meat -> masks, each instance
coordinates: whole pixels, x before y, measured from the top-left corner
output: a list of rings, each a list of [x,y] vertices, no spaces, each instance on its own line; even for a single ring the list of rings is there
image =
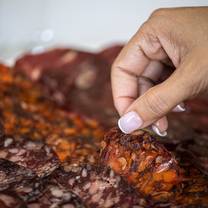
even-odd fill
[[[52,184],[48,183],[50,184],[47,184],[44,190],[44,192],[40,197],[35,200],[33,200],[27,204],[27,207],[30,208],[37,208],[35,207],[42,208],[54,207],[63,208],[85,208],[86,206],[82,203],[81,199],[72,192],[62,187],[57,186],[59,185]]]
[[[21,185],[22,182],[32,179],[36,176],[35,175],[31,170],[20,166],[12,162],[2,159],[0,159],[0,191],[6,190],[7,189],[13,186]]]
[[[0,120],[3,125],[5,135],[10,135],[19,141],[23,138],[35,141],[42,141],[49,145],[56,153],[61,161],[69,160],[75,163],[86,161],[95,162],[95,159],[98,155],[99,143],[103,134],[103,131],[96,121],[79,115],[74,113],[67,113],[57,108],[52,103],[45,99],[39,90],[29,82],[19,76],[14,77],[8,69],[4,67],[0,67],[0,71],[1,75],[0,80]],[[48,150],[40,146],[42,154],[46,153]],[[32,154],[35,158],[35,150],[33,151],[27,151],[27,154]],[[29,146],[36,146],[37,143],[30,143]],[[21,149],[27,148],[22,146],[20,143]]]
[[[16,72],[22,74],[34,82],[38,82],[44,91],[46,97],[55,101],[60,106],[69,111],[72,110],[96,119],[104,125],[108,127],[115,124],[118,116],[114,108],[112,99],[110,81],[110,70],[112,62],[121,49],[121,46],[116,46],[96,54],[82,52],[72,49],[56,49],[42,54],[32,55],[25,55],[17,61],[14,68]]]
[[[208,203],[207,152],[207,131],[206,127],[208,115],[206,99],[188,103],[187,113],[177,114],[171,114],[169,118],[169,128],[168,137],[164,139],[159,138],[155,139],[146,132],[142,131],[136,132],[139,135],[125,136],[115,128],[110,134],[114,135],[113,139],[105,138],[102,144],[101,162],[99,158],[100,143],[104,133],[103,129],[97,121],[101,122],[106,127],[112,126],[117,120],[117,115],[113,106],[109,84],[110,66],[121,48],[120,46],[110,48],[95,54],[69,49],[56,49],[37,55],[26,55],[17,61],[14,71],[0,65],[0,157],[2,176],[0,180],[0,207],[71,207],[170,207],[174,208],[189,207],[207,207]],[[121,157],[111,157],[114,152],[120,153]],[[113,160],[112,167],[115,171],[106,166]],[[158,173],[160,167],[168,168]],[[95,121],[87,116],[96,117]],[[70,195],[71,199],[66,197]],[[144,154],[140,154],[143,150]]]
[[[3,208],[19,208],[26,207],[25,203],[20,199],[19,200],[18,196],[14,193],[1,192],[0,195],[0,207]]]
[[[24,167],[36,173],[37,176],[42,177],[49,175],[58,167],[59,167],[59,162],[57,157],[51,149],[42,142],[40,141],[29,141],[31,140],[20,138],[23,140],[21,141],[15,141],[15,139],[10,137],[4,136],[2,138],[1,136],[0,151],[0,157],[6,159]]]
[[[139,207],[150,207],[151,204],[142,196],[138,193],[136,193],[134,189],[129,186],[123,179],[112,170],[108,168],[101,165],[95,165],[85,164],[78,166],[76,166],[65,164],[62,169],[57,170],[54,174],[54,177],[58,184],[69,189],[74,191],[84,202],[87,206],[92,207],[103,208],[118,207],[122,208]]]
[[[148,133],[142,130],[137,131],[129,135],[123,134],[117,127],[112,129],[106,134],[102,143],[101,158],[102,162],[103,162],[110,167],[117,173],[121,175],[131,184],[142,193],[154,196],[159,194],[160,192],[169,191],[182,180],[182,172],[179,166],[174,157],[171,153],[167,151],[165,147],[156,141],[155,138]]]

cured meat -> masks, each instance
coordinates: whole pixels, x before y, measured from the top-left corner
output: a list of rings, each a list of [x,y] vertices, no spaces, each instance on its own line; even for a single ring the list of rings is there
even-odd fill
[[[26,207],[25,203],[21,200],[18,197],[15,193],[0,192],[0,207],[3,208],[22,208]]]
[[[94,54],[86,53],[71,49],[57,49],[37,55],[25,55],[16,62],[14,69],[17,73],[21,73],[34,82],[38,82],[44,91],[45,96],[55,101],[60,106],[69,111],[72,110],[96,119],[106,126],[110,126],[115,123],[118,116],[113,104],[111,92],[110,79],[110,70],[112,61],[117,54],[121,47],[120,46],[104,51],[98,54]]]
[[[30,170],[16,164],[7,160],[1,159],[0,160],[0,191],[2,191],[14,186],[20,185],[29,180],[35,177],[36,175]]]
[[[64,165],[63,169],[57,170],[54,177],[58,183],[64,187],[66,187],[76,193],[83,201],[87,206],[92,207],[103,208],[103,207],[107,208],[114,207],[124,208],[137,207],[150,207],[148,200],[144,198],[140,195],[132,188],[118,175],[114,173],[114,171],[109,168],[104,167],[100,165],[91,165],[87,164],[82,166]]]
[[[59,163],[58,159],[52,150],[42,142],[40,141],[32,141],[25,139],[26,140],[22,139],[24,141],[15,141],[15,139],[10,137],[4,136],[2,136],[0,142],[0,158],[3,158],[13,162],[26,168],[29,169],[34,172],[40,177],[44,177],[48,175],[54,171],[59,165]]]
[[[54,207],[59,208],[84,208],[86,207],[82,202],[78,196],[77,196],[72,192],[64,188],[54,184],[47,184],[42,195],[39,198],[28,203],[27,206],[29,208],[37,208],[35,207],[42,208]]]
[[[58,156],[61,161],[69,160],[78,163],[84,161],[95,162],[95,160],[98,156],[99,143],[103,135],[103,131],[96,121],[78,115],[73,113],[70,114],[56,108],[53,104],[43,97],[40,91],[29,82],[19,76],[14,77],[8,69],[2,66],[0,69],[0,120],[6,135],[12,135],[17,141],[21,141],[22,138],[31,140],[44,142],[52,148]],[[45,147],[40,147],[40,150],[27,151],[27,154],[31,154],[30,158],[35,157],[41,152],[47,156],[47,151],[51,151]],[[39,157],[37,165],[39,164],[40,168],[43,163],[39,163],[41,159],[45,163],[44,159]],[[30,142],[29,145],[37,145],[37,149],[39,143]],[[26,146],[19,144],[20,148],[26,148]]]
[[[4,66],[0,66],[0,151],[7,151],[15,146],[21,149],[27,149],[24,145],[26,141],[31,142],[36,145],[41,144],[53,149],[59,158],[61,167],[55,170],[42,168],[45,164],[51,164],[48,156],[42,164],[39,157],[40,164],[34,163],[37,169],[26,163],[29,168],[40,175],[33,178],[22,175],[19,182],[11,183],[0,193],[15,199],[16,206],[26,207],[30,205],[34,208],[38,207],[58,206],[69,207],[73,204],[62,204],[64,198],[51,196],[50,186],[64,193],[76,193],[74,200],[88,207],[100,207],[104,204],[109,207],[170,207],[174,208],[189,207],[208,207],[207,148],[207,130],[208,112],[206,106],[206,99],[188,102],[187,113],[177,114],[171,114],[169,118],[170,125],[167,138],[163,139],[157,138],[169,151],[173,152],[183,171],[183,177],[179,184],[173,186],[170,191],[156,192],[151,191],[142,196],[139,189],[132,188],[134,180],[130,184],[127,175],[119,176],[122,172],[113,173],[110,168],[100,166],[106,164],[99,160],[99,150],[103,132],[97,121],[87,118],[86,115],[92,115],[100,122],[106,126],[112,126],[117,120],[117,115],[113,106],[109,84],[110,66],[119,51],[119,47],[113,47],[96,54],[88,53],[70,49],[56,49],[37,55],[26,55],[17,61],[15,67],[15,75]],[[14,139],[11,145],[4,147],[5,137]],[[169,152],[157,143],[156,147],[163,153]],[[126,148],[117,150],[124,153],[132,150]],[[157,167],[150,162],[144,167]],[[151,148],[146,148],[145,154],[151,153]],[[36,154],[31,150],[32,157],[36,160]],[[117,178],[121,178],[119,183],[113,183]],[[105,147],[113,146],[113,140]],[[91,183],[87,187],[83,186],[87,181]],[[45,150],[41,147],[39,151],[45,154]],[[50,197],[56,201],[51,205]],[[29,77],[32,81],[28,81],[24,77]],[[147,176],[148,170],[141,177]],[[58,106],[69,112],[62,111]],[[167,154],[167,158],[172,157],[172,155]],[[133,144],[126,140],[126,144]],[[176,168],[171,166],[170,171]],[[98,190],[93,193],[89,190]],[[123,159],[118,162],[125,163]],[[134,151],[138,157],[138,151]],[[128,154],[124,158],[130,158]],[[26,162],[30,160],[23,158]],[[119,143],[115,145],[123,146]],[[55,104],[50,101],[52,99]],[[13,164],[11,161],[6,161]]]
[[[119,44],[120,45],[115,45],[105,48],[101,51],[98,54],[98,56],[102,58],[104,60],[111,66],[113,63],[115,59],[118,55],[122,49],[123,47],[123,45]]]
[[[109,166],[117,173],[121,175],[131,184],[142,193],[154,196],[159,194],[160,192],[169,191],[182,180],[182,172],[179,166],[174,157],[171,153],[167,151],[165,147],[156,141],[155,138],[148,133],[142,130],[137,131],[131,134],[124,134],[117,128],[113,128],[106,134],[102,143],[101,158],[102,162]]]

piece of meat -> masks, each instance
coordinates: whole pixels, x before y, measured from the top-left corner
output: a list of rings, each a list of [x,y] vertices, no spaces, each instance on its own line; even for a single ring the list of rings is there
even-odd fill
[[[131,134],[124,134],[117,128],[113,128],[106,134],[102,143],[101,158],[102,162],[111,167],[114,171],[122,176],[139,191],[145,194],[154,196],[159,194],[161,192],[167,192],[169,191],[182,180],[182,172],[179,166],[174,157],[163,145],[156,141],[156,139],[147,132],[140,130],[135,132]]]
[[[4,159],[0,159],[0,191],[2,191],[8,189],[12,187],[21,185],[26,181],[33,179],[36,175],[32,171],[28,169],[18,165],[10,161]]]
[[[20,199],[18,197],[15,193],[1,192],[0,193],[0,207],[3,208],[23,208],[27,207],[25,203]]]
[[[15,139],[11,137],[6,136],[2,136],[0,139],[0,158],[3,158],[13,162],[26,168],[29,169],[34,172],[40,177],[44,177],[51,174],[58,166],[59,168],[59,162],[57,157],[51,148],[50,148],[40,141],[33,141],[26,139],[21,138],[22,141],[15,141]]]
[[[32,200],[31,202],[27,203],[27,207],[30,208],[37,208],[35,207],[42,208],[54,207],[57,208],[84,208],[86,207],[82,202],[80,198],[72,192],[66,189],[55,184],[49,184],[51,183],[47,184],[44,190],[42,195],[37,198],[36,200]]]
[[[14,186],[9,189],[8,190],[8,191],[12,191],[22,200],[26,203],[39,199],[42,194],[44,193],[45,187],[47,185],[45,185],[48,181],[48,177],[42,178],[36,177],[30,180],[25,181],[19,185]]]
[[[79,163],[83,161],[88,162],[94,162],[98,156],[99,144],[103,135],[103,131],[96,121],[79,115],[74,113],[68,113],[58,109],[53,103],[44,98],[41,91],[23,78],[19,76],[13,76],[8,68],[0,65],[0,119],[5,135],[10,135],[18,141],[23,139],[22,138],[31,140],[44,142],[55,151],[61,161],[70,161],[74,163]],[[41,151],[45,152],[44,147]]]
[[[100,57],[104,60],[111,66],[113,63],[115,59],[118,55],[122,49],[124,45],[120,44],[116,44],[118,45],[115,45],[105,48],[97,54]]]
[[[115,53],[107,50],[97,54],[81,52],[73,49],[56,49],[39,54],[33,55],[27,54],[19,59],[15,64],[14,71],[19,74],[22,74],[34,82],[38,82],[40,85],[46,97],[55,101],[60,106],[69,111],[73,110],[77,112],[88,116],[97,120],[108,127],[114,124],[118,116],[113,104],[110,82],[110,77],[111,59],[113,59],[120,49],[120,46],[115,48]]]
[[[58,184],[62,186],[71,190],[79,196],[87,206],[91,207],[104,208],[110,208],[117,207],[121,208],[140,207],[151,207],[149,202],[131,187],[118,175],[112,170],[102,165],[93,165],[87,164],[79,166],[69,165],[65,164],[62,169],[57,170],[54,174],[54,178]]]

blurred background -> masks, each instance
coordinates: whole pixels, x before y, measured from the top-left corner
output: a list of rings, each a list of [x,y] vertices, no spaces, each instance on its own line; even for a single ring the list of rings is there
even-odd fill
[[[48,48],[60,46],[67,46],[79,48],[83,50],[96,51],[113,44],[126,42],[137,30],[140,25],[146,20],[153,10],[162,7],[197,6],[208,6],[208,0],[145,0],[106,0],[102,1],[98,0],[27,0],[0,0],[0,59],[10,64],[12,64],[15,57],[24,52],[29,51],[36,53],[40,52]]]

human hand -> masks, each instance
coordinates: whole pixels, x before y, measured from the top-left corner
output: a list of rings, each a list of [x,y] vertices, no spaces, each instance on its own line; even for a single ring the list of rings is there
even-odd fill
[[[115,106],[121,117],[118,123],[121,130],[125,133],[130,133],[137,129],[146,127],[153,124],[153,130],[157,133],[164,136],[168,127],[166,115],[170,110],[182,111],[185,109],[179,104],[184,101],[200,94],[208,89],[208,7],[200,7],[196,8],[183,8],[161,9],[155,11],[146,22],[142,25],[138,31],[127,44],[116,59],[112,67],[111,77],[114,102]],[[174,67],[174,71],[169,77],[162,82],[158,83],[161,77],[167,72],[169,67]]]

